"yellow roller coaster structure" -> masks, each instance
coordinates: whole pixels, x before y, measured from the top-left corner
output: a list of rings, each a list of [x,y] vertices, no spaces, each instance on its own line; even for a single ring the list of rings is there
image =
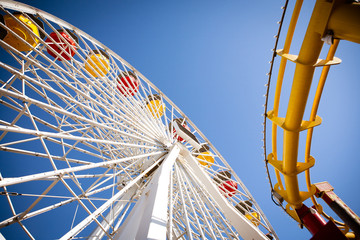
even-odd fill
[[[289,54],[290,47],[303,1],[297,0],[292,15],[283,49],[276,50],[276,54],[282,57],[277,78],[273,108],[264,115],[272,122],[271,141],[272,152],[266,156],[266,163],[274,166],[277,183],[272,186],[273,196],[280,203],[287,201],[285,211],[298,222],[306,227],[313,235],[312,239],[351,239],[360,238],[360,218],[355,214],[333,193],[332,188],[328,183],[311,184],[309,169],[314,166],[315,160],[310,154],[311,141],[314,127],[321,124],[322,119],[316,115],[326,79],[331,65],[338,64],[342,61],[334,56],[340,40],[345,40],[360,43],[360,5],[359,1],[335,0],[317,0],[303,41],[298,55]],[[288,61],[296,64],[291,90],[285,117],[279,117],[279,106],[285,69]],[[322,66],[322,70],[312,105],[310,116],[308,120],[303,120],[315,69]],[[325,201],[345,223],[340,223],[324,213],[322,206],[316,201],[315,196],[322,197]],[[305,158],[303,162],[298,159],[300,139],[301,131],[308,131],[305,146]],[[298,176],[301,172],[305,172],[307,191],[300,191]],[[283,132],[282,161],[278,150],[278,133],[279,127]],[[328,52],[326,59],[318,59],[323,48],[324,42],[331,45]],[[308,208],[302,203],[310,197],[315,207]],[[326,223],[319,213],[330,221]]]

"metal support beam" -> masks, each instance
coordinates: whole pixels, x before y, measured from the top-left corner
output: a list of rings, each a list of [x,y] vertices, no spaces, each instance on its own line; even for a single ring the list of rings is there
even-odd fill
[[[317,197],[321,197],[329,206],[354,232],[357,237],[360,237],[360,217],[354,212],[335,194],[334,189],[328,182],[320,182],[322,183],[317,183],[315,184],[317,191],[316,195]]]
[[[0,180],[0,187],[23,183],[31,181],[46,179],[50,177],[56,177],[71,173],[76,172],[92,169],[100,167],[107,167],[123,162],[139,158],[143,158],[151,156],[159,155],[162,153],[156,152],[154,153],[144,154],[142,155],[131,157],[102,162],[89,164],[89,165],[73,167],[57,170],[29,175],[18,177],[11,178],[7,178],[3,180]]]
[[[166,239],[167,229],[167,222],[168,216],[167,214],[169,197],[168,193],[169,189],[171,172],[174,164],[180,152],[178,145],[174,145],[159,168],[155,173],[142,195],[136,204],[125,222],[114,237],[114,239]]]
[[[354,42],[356,43],[360,43],[360,3],[354,3],[356,2],[351,3],[344,1],[339,1],[340,3],[335,6],[328,23],[328,29],[332,30],[334,36],[332,37]]]
[[[191,172],[195,178],[199,179],[201,183],[205,186],[205,188],[212,197],[214,201],[226,218],[230,223],[244,239],[260,240],[269,240],[262,232],[231,205],[219,191],[210,178],[205,172],[198,162],[191,154],[187,149],[183,147],[181,153],[190,168]]]
[[[284,123],[284,140],[283,163],[282,169],[288,174],[283,176],[286,188],[286,200],[296,208],[300,208],[304,200],[312,195],[314,193],[308,193],[300,194],[297,176],[297,168],[299,137],[299,130],[303,121],[303,117],[312,81],[315,68],[314,64],[317,62],[323,45],[322,34],[328,20],[327,16],[329,15],[332,7],[332,3],[322,0],[317,0],[306,34],[297,59],[293,82],[286,115]]]
[[[132,198],[136,191],[137,187],[135,184],[134,186],[129,189],[120,200],[120,201],[115,204],[112,208],[110,212],[106,215],[105,219],[101,222],[102,228],[99,227],[95,228],[89,237],[89,239],[101,239],[103,238],[105,234],[104,230],[108,231],[118,217],[121,212],[128,203],[128,201]]]
[[[110,207],[119,199],[133,186],[139,181],[149,172],[151,168],[158,164],[161,160],[163,158],[161,158],[157,161],[149,168],[135,178],[123,188],[112,197],[109,199],[92,213],[73,228],[62,237],[61,240],[64,240],[72,238],[75,236],[87,226],[92,222],[94,221],[98,222],[96,218]],[[100,222],[98,227],[102,227],[100,224]]]

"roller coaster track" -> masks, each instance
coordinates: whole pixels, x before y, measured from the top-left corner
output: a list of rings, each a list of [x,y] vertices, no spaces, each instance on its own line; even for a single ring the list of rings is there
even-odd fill
[[[297,0],[291,17],[283,49],[277,49],[278,41],[288,3],[288,0],[283,7],[284,11],[280,22],[272,57],[266,94],[264,118],[264,156],[273,198],[276,204],[281,206],[290,216],[300,223],[303,223],[296,210],[302,207],[304,201],[310,198],[318,212],[328,219],[334,220],[324,212],[322,206],[315,200],[316,186],[310,182],[310,169],[315,163],[315,158],[310,155],[313,128],[321,124],[322,118],[316,115],[330,66],[341,63],[340,59],[334,56],[340,40],[347,40],[360,44],[360,5],[357,1],[351,2],[343,0],[317,0],[300,50],[298,55],[289,54],[291,44],[303,1]],[[285,70],[288,61],[296,64],[289,100],[285,117],[279,117],[279,107]],[[273,110],[268,111],[269,94],[274,60],[277,55],[281,57],[274,96]],[[315,71],[317,67],[322,67],[322,69],[311,108],[311,112],[308,120],[303,120]],[[299,161],[298,156],[300,140],[299,136],[301,131],[307,131],[305,146],[305,161]],[[267,154],[266,150],[267,118],[272,122],[271,133],[271,153]],[[305,172],[307,191],[300,191],[298,175]],[[278,150],[278,133],[279,127],[283,132],[282,160],[279,159],[280,154]],[[324,42],[330,44],[326,59],[318,59],[323,48]],[[268,168],[269,164],[274,167],[277,182],[273,185]],[[346,233],[349,229],[347,225],[338,221],[333,221]],[[286,207],[282,205],[283,201],[287,202]]]

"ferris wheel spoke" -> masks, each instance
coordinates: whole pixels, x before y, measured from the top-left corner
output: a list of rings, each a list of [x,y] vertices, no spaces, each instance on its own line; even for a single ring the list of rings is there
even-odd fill
[[[94,111],[93,108],[86,107],[82,107],[81,109],[86,112],[89,111],[89,113],[93,113],[92,112],[98,117],[100,121],[99,121],[100,123],[103,122],[103,118],[106,121],[113,120],[103,115],[101,111]],[[74,102],[74,105],[70,105],[73,106],[77,106],[76,109],[80,109],[78,108],[81,106],[83,106],[78,102]],[[124,129],[128,130],[135,133],[132,129],[126,127],[126,125],[122,125]],[[125,120],[120,117],[122,116],[115,115],[127,124],[129,124],[129,122],[124,121]],[[72,100],[70,99],[69,99],[70,101]],[[110,113],[110,111],[107,112]],[[122,124],[120,123],[119,123],[120,125]],[[137,127],[135,126],[134,126],[135,128]],[[75,108],[73,108],[74,109],[75,111]],[[80,115],[79,112],[78,114]]]
[[[52,160],[52,155],[50,153],[46,143],[45,142],[42,135],[41,135],[39,139],[42,145],[43,149],[44,149],[49,160],[54,170],[56,170],[57,169],[56,164],[55,165],[53,158]],[[35,131],[39,132],[39,129],[31,113],[31,112],[28,107],[28,104],[25,103],[24,106],[28,114],[32,124],[35,129]]]
[[[108,235],[103,227],[96,219],[98,216],[111,206],[112,206],[114,202],[122,196],[127,190],[133,186],[146,174],[161,161],[162,161],[162,157],[149,168],[143,172],[135,178],[122,189],[114,195],[107,201],[87,217],[83,220],[76,226],[68,232],[62,237],[59,239],[67,239],[71,238],[75,236],[93,221],[96,220],[96,221],[101,229]]]
[[[181,203],[182,208],[182,212],[184,215],[183,219],[185,220],[185,229],[184,229],[189,237],[189,239],[193,239],[192,234],[190,223],[189,219],[190,220],[186,205],[184,194],[184,190],[180,180],[179,171],[179,169],[178,168],[174,168],[176,169],[176,173],[177,181],[179,184],[179,194],[180,198],[182,205]]]
[[[134,186],[127,191],[124,195],[110,210],[105,218],[101,223],[102,227],[103,225],[103,229],[101,228],[95,228],[89,237],[89,239],[102,239],[104,236],[106,231],[107,233],[110,227],[112,227],[114,232],[116,231],[115,227],[112,226],[121,213],[127,206],[136,193],[137,188]]]
[[[195,189],[195,185],[194,187],[193,184],[187,184],[188,188],[190,189],[189,194],[190,192],[191,196],[189,199],[193,199],[195,201],[196,209],[196,210],[201,217],[201,222],[202,222],[206,225],[201,227],[200,228],[205,230],[208,235],[209,236],[213,239],[216,239],[215,232],[214,234],[213,229],[218,230],[213,221],[210,225],[209,218],[211,222],[213,220],[210,214],[209,215],[207,209],[205,206],[203,202],[203,201],[200,200],[198,196],[199,189]],[[182,174],[184,175],[185,173],[183,172]],[[207,214],[204,212],[207,211]],[[200,225],[199,222],[198,225]],[[220,235],[219,235],[220,237],[222,236]]]
[[[57,184],[60,179],[56,179],[58,180],[53,181],[49,186],[28,208],[23,212],[19,214],[18,214],[12,218],[7,220],[0,223],[0,227],[10,225],[19,221],[22,221],[23,217],[28,214],[47,193]]]
[[[100,208],[96,209],[94,212],[90,211],[80,198],[73,192],[71,187],[67,185],[65,181],[61,180],[64,184],[72,194],[77,201],[85,210],[89,215],[90,218],[83,219],[82,224],[78,224],[76,227],[71,229],[66,235],[68,235],[68,237],[66,238],[63,237],[63,239],[66,239],[72,238],[73,235],[75,235],[84,228],[92,221],[96,222],[99,226],[99,227],[103,229],[106,235],[110,238],[112,237],[108,234],[100,223],[94,216],[98,217],[96,216],[102,215],[102,212],[106,210],[99,210]],[[106,203],[110,201],[114,201],[114,197],[110,199],[106,202]],[[89,201],[94,208],[96,206],[90,201]],[[91,219],[87,222],[85,221],[86,219]],[[106,204],[103,204],[101,209],[106,207],[102,207]]]
[[[106,176],[106,174],[112,169],[107,169],[103,174],[96,179],[97,180],[93,182],[84,193],[91,191],[95,191],[95,190],[99,189],[100,186],[103,185],[111,179],[112,179],[118,175],[118,174],[112,174],[105,179],[103,181],[102,178]],[[78,179],[78,177],[75,178]],[[113,184],[112,184],[113,186],[115,185]],[[120,174],[121,172],[118,173]],[[109,184],[108,186],[110,186]]]
[[[21,154],[36,156],[46,158],[47,156],[42,153],[38,152],[25,150],[23,149],[15,148],[11,148],[7,147],[7,146],[34,141],[39,140],[40,137],[36,137],[32,138],[25,138],[21,140],[10,142],[4,143],[0,145],[1,150],[17,153],[23,153]],[[61,146],[65,147],[69,149],[73,149],[73,151],[81,152],[81,153],[100,159],[109,158],[107,157],[106,157],[102,154],[100,155],[95,152],[99,149],[94,147],[94,146],[87,143],[81,143],[83,144],[95,150],[96,151],[89,151],[85,149],[77,147],[72,144],[65,143],[62,138],[61,141],[50,137],[48,137],[45,139]],[[64,155],[63,156],[53,155],[52,154],[52,158],[57,160],[64,161],[81,164],[90,164],[91,162],[70,158]]]
[[[77,136],[59,133],[56,133],[40,131],[22,128],[18,127],[4,126],[0,126],[0,131],[12,132],[17,133],[27,134],[37,136],[41,139],[42,138],[49,138],[47,137],[79,141],[89,142],[96,143],[110,144],[116,146],[122,146],[138,148],[150,149],[157,150],[158,148],[151,146],[132,144],[122,142],[107,140],[92,138]]]
[[[26,214],[22,217],[22,220],[25,220],[30,218],[35,217],[44,213],[48,212],[57,208],[60,207],[64,206],[72,202],[76,201],[76,198],[70,198],[70,199],[63,201],[57,203],[47,207],[40,209],[37,210],[33,212],[30,212]],[[5,220],[1,222],[0,223],[0,227],[4,227],[17,222],[17,218],[21,213],[19,214],[14,214],[14,216]]]
[[[63,198],[64,197],[56,196],[50,196],[46,195],[49,190],[61,179],[57,178],[53,182],[42,194],[36,196],[38,196],[38,197],[30,207],[25,211],[16,215],[0,223],[0,227],[9,225],[38,215],[54,209],[58,207],[63,206],[69,203],[83,198],[89,200],[89,198],[88,197],[101,191],[103,191],[112,186],[108,186],[98,190],[94,191],[88,191],[85,193],[80,194],[82,195],[76,195],[69,199],[65,201],[60,202],[51,206],[45,207],[47,208],[40,209],[34,212],[29,212],[42,198],[47,197],[59,198]],[[34,196],[36,195],[28,194],[19,194],[22,196]],[[8,194],[12,195],[15,193],[10,193]],[[65,197],[68,198],[70,197]]]
[[[100,125],[100,127],[107,129],[110,129],[114,131],[119,133],[119,130],[111,128],[108,126]],[[120,132],[121,134],[129,136],[130,137],[137,138],[139,137],[134,137],[133,135],[127,134],[123,132]],[[47,109],[51,107],[49,105],[45,105],[45,107],[43,103],[42,106]],[[61,109],[57,109],[58,111],[63,112]],[[76,118],[73,113],[72,115],[71,113],[72,117]],[[88,120],[91,122],[87,124],[92,124],[90,123],[94,121]],[[142,138],[143,141],[146,141],[146,139],[144,140],[144,138]],[[97,126],[99,126],[99,125],[98,123]],[[28,101],[31,102],[31,100]],[[40,102],[39,104],[41,104]],[[69,112],[68,114],[70,114]]]
[[[210,200],[208,195],[205,194],[206,190],[197,185],[198,180],[193,178],[191,175],[188,175],[188,179],[192,179],[191,182],[186,185],[189,186],[197,187],[197,191],[195,191],[195,194],[200,194],[202,201],[204,201],[205,207],[204,209],[206,209],[211,212],[210,216],[213,216],[209,218],[211,218],[214,224],[213,225],[210,229],[211,230],[214,228],[218,230],[219,236],[216,236],[223,238],[224,233],[228,238],[232,238],[237,235],[234,232],[231,228],[232,228],[227,222],[222,219],[221,220],[222,213],[215,207],[214,203]],[[219,231],[218,227],[221,227],[222,231]],[[182,170],[183,174],[185,174],[185,170]],[[200,206],[196,209],[202,209]],[[184,169],[182,166],[180,169]]]
[[[20,154],[37,157],[43,158],[47,158],[49,156],[45,153],[42,153],[38,152],[25,150],[21,149],[14,148],[2,146],[0,146],[0,150],[2,151]],[[65,161],[71,163],[82,165],[87,165],[93,163],[91,162],[85,161],[78,159],[69,158],[65,158],[62,156],[60,156],[52,155],[52,159],[60,161]]]
[[[190,191],[191,187],[192,184],[186,181],[185,180],[183,175],[181,171],[180,171],[178,172],[180,181],[178,183],[182,185],[182,189],[186,189],[184,185],[185,184],[186,184],[187,190],[183,192],[185,192],[184,197],[185,197],[187,202],[186,206],[189,206],[189,212],[191,212],[192,213],[188,215],[191,216],[192,216],[193,222],[195,219],[195,223],[193,223],[194,227],[196,227],[196,232],[199,232],[201,238],[206,238],[204,233],[203,231],[203,227],[200,223],[199,217],[195,210],[194,206],[192,202],[193,201],[189,194],[189,189]]]
[[[204,208],[209,214],[209,216],[213,223],[212,227],[216,229],[218,233],[221,238],[224,238],[224,235],[226,235],[226,238],[233,238],[238,235],[234,232],[234,231],[230,224],[229,225],[228,221],[224,220],[223,215],[216,205],[210,197],[210,196],[206,194],[206,190],[201,187],[197,185],[198,189],[197,193],[200,193],[201,198],[204,202]],[[199,181],[198,179],[194,179],[194,176],[193,176],[189,174],[189,178],[193,179],[194,183]]]
[[[68,199],[57,203],[37,210],[26,214],[21,218],[24,220],[31,218],[50,211],[55,209],[59,207],[62,207],[77,200],[78,199],[89,199],[89,196],[91,196],[95,194],[98,194],[109,189],[110,188],[114,187],[114,185],[108,185],[108,186],[92,191],[90,191],[84,194],[81,194],[76,197],[60,196],[40,195],[36,195],[36,196],[40,196],[44,198],[50,198],[48,197],[59,199]],[[13,214],[16,215],[0,223],[0,227],[2,226],[6,226],[11,222],[16,222],[16,218],[17,218],[19,214],[17,215]],[[15,195],[28,196],[35,196],[34,194],[15,194],[14,192]],[[104,201],[108,199],[101,199],[93,198],[93,200],[100,200]],[[8,195],[12,195],[14,193],[9,193]],[[59,178],[54,179],[59,181]]]
[[[59,94],[62,99],[68,99],[69,101],[73,102],[76,101],[72,98],[67,97],[64,95],[58,92],[54,92],[54,89],[53,89],[49,87],[39,83],[40,82],[34,82],[34,80],[32,78],[26,77],[27,80],[37,84],[38,85],[44,89],[45,89],[52,92],[57,94],[58,96]],[[77,106],[83,106],[83,109],[86,109],[88,111],[95,111],[91,108],[87,107],[83,105],[78,102],[75,102]],[[102,112],[96,111],[96,115],[99,116],[100,116],[107,118],[104,115],[100,114]],[[133,130],[129,129],[127,129],[131,131]],[[19,72],[18,74],[20,74]],[[59,78],[58,80],[60,80]],[[118,117],[120,117],[119,115]]]
[[[26,110],[24,107],[23,109],[19,109],[19,113],[18,114],[12,121],[9,125],[10,126],[14,126],[16,123],[20,118],[20,117],[24,115],[24,114],[27,115]],[[0,141],[4,138],[7,132],[3,132],[0,136]],[[37,118],[36,120],[38,120]]]
[[[7,179],[3,180],[0,181],[0,187],[6,186],[23,183],[26,182],[40,180],[46,178],[57,176],[59,176],[73,172],[75,172],[92,169],[100,167],[109,166],[123,162],[124,162],[138,158],[149,157],[149,156],[160,155],[163,153],[161,152],[153,152],[151,153],[145,154],[133,157],[130,157],[108,161],[105,162],[93,163],[83,166],[72,167],[63,169],[46,172],[35,174],[20,177]]]
[[[239,228],[247,228],[247,232],[242,232],[242,234],[245,234],[244,238],[255,236],[259,236],[263,239],[266,239],[265,235],[258,234],[259,229],[258,229],[253,225],[246,224],[249,222],[245,218],[245,217],[240,215],[241,213],[234,209],[234,207],[223,197],[219,191],[212,182],[208,175],[205,172],[197,163],[196,165],[196,160],[188,153],[183,155],[185,159],[187,159],[188,167],[190,167],[189,171],[194,179],[198,179],[197,181],[203,183],[206,187],[205,191],[210,195],[211,195],[216,204],[222,206],[222,213],[225,217],[234,227],[238,232],[240,232]],[[237,224],[234,224],[235,220]]]
[[[107,169],[102,175],[98,175],[97,180],[92,183],[85,192],[86,192],[93,191],[91,192],[97,191],[98,188],[105,183],[116,177],[118,177],[119,178],[121,174],[125,176],[125,178],[129,181],[131,181],[137,176],[141,173],[140,169],[133,171],[133,168],[137,168],[135,167],[140,161],[144,160],[140,158],[140,159],[134,161],[124,167],[120,164],[117,165],[117,167],[120,170],[112,174],[108,175],[107,174],[111,169]],[[118,179],[116,183],[116,185],[120,185],[122,183],[123,179]],[[102,177],[106,177],[107,178],[101,181]]]
[[[19,222],[20,225],[25,232],[29,237],[31,239],[35,240],[35,239],[30,232],[24,225],[22,222]]]
[[[215,220],[217,217],[214,218],[205,205],[200,202],[199,201],[199,205],[201,210],[204,217],[204,220],[206,224],[207,228],[206,230],[210,236],[214,239],[218,238],[219,237],[222,239],[224,239],[223,235],[219,229]],[[196,197],[197,197],[195,193],[194,195]]]

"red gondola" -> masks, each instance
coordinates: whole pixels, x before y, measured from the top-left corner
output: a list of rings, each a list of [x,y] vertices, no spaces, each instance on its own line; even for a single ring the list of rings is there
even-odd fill
[[[226,197],[231,197],[235,194],[237,189],[238,189],[237,183],[233,180],[231,178],[231,173],[228,171],[223,171],[218,173],[214,179],[218,184],[220,184],[219,188],[221,191],[225,196]]]
[[[48,44],[47,51],[51,56],[61,61],[62,59],[57,56],[61,55],[64,59],[68,60],[72,59],[70,58],[75,55],[76,47],[76,43],[78,43],[78,38],[72,33],[71,32],[60,29],[61,30],[57,30],[57,32],[53,32],[50,34],[50,38],[47,38],[45,42]],[[59,47],[56,45],[58,43]]]
[[[117,88],[120,92],[122,94],[125,96],[134,96],[134,95],[139,89],[139,81],[135,74],[133,72],[129,71],[125,72],[123,72],[118,76],[117,81],[118,83]]]
[[[236,182],[232,180],[227,180],[229,181],[224,181],[219,187],[219,188],[226,197],[232,197],[236,192],[237,188],[237,184]]]

